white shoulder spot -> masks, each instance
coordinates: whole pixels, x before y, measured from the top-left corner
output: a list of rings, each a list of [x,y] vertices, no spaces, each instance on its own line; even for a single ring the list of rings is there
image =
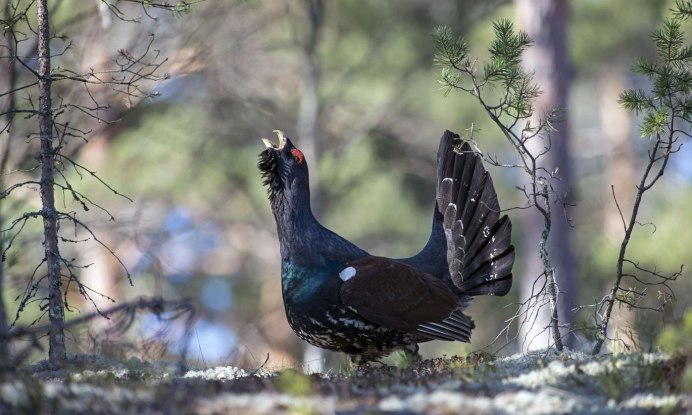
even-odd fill
[[[351,266],[344,269],[339,273],[339,277],[344,281],[346,281],[352,278],[356,275],[356,269]]]

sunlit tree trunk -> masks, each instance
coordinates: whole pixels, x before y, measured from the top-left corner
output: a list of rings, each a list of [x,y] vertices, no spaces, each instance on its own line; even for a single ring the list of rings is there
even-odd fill
[[[606,239],[615,246],[620,245],[625,231],[625,224],[615,202],[614,197],[623,213],[632,211],[636,184],[635,169],[635,153],[631,138],[631,114],[618,102],[620,93],[629,87],[625,74],[614,69],[606,71],[599,81],[600,101],[599,105],[601,126],[600,128],[602,141],[605,145],[604,197],[603,228]],[[635,325],[636,311],[627,307],[614,307],[608,329],[608,339],[615,339],[610,346],[611,351],[630,351],[638,346],[639,340],[638,332],[634,329]]]
[[[53,145],[51,97],[51,69],[49,41],[50,37],[47,4],[47,0],[39,0],[37,10],[38,46],[39,104],[38,121],[39,125],[41,170],[40,191],[44,229],[44,248],[49,290],[48,289],[49,303],[48,313],[51,324],[49,336],[49,359],[51,363],[58,364],[66,360],[66,352],[63,327],[64,313],[62,296],[61,263],[58,242],[57,224],[58,218],[55,208],[54,193],[54,174],[55,152]]]
[[[306,33],[303,45],[303,70],[301,78],[302,85],[301,90],[297,123],[297,132],[303,152],[308,160],[315,160],[314,166],[320,157],[319,134],[319,93],[320,73],[316,51],[320,33],[324,18],[324,0],[304,0],[307,20],[305,27]],[[315,168],[311,171],[311,190],[313,211],[314,209],[318,214],[322,206],[322,199],[317,169]]]
[[[297,132],[303,152],[308,160],[314,160],[310,180],[313,211],[319,216],[323,206],[323,200],[317,166],[320,158],[319,127],[319,90],[320,74],[316,52],[319,36],[324,19],[324,11],[325,5],[323,0],[305,0],[304,5],[307,19],[305,39],[303,45],[304,62],[301,80],[302,84],[297,125]],[[304,354],[304,364],[306,369],[317,372],[323,369],[322,361],[324,357],[324,352],[312,345],[308,345]]]
[[[559,294],[557,306],[558,318],[561,325],[572,327],[576,294],[576,264],[571,237],[572,233],[569,222],[570,210],[566,204],[571,203],[572,169],[569,147],[568,99],[570,76],[569,54],[567,48],[568,0],[515,0],[518,17],[522,30],[526,31],[535,43],[527,51],[524,58],[525,69],[535,73],[535,80],[544,93],[534,102],[536,117],[542,117],[554,108],[559,108],[559,121],[555,125],[558,131],[551,133],[549,142],[534,140],[532,151],[536,154],[542,152],[544,145],[550,145],[550,151],[539,160],[540,165],[555,173],[556,178],[552,185],[555,192],[551,198],[552,208],[552,226],[548,242],[548,250],[558,286]],[[543,222],[534,210],[526,210],[523,229],[524,257],[521,261],[525,267],[519,280],[522,298],[527,299],[535,288],[534,281],[544,268],[534,248],[539,241]],[[551,333],[546,328],[550,320],[550,308],[546,305],[539,310],[536,324],[524,324],[520,333],[520,348],[524,350],[548,347],[551,343]],[[561,330],[564,346],[574,346],[574,339],[567,329]],[[532,124],[537,126],[537,121],[533,119]]]
[[[623,212],[631,211],[636,180],[635,173],[635,155],[630,136],[632,132],[631,127],[631,114],[618,102],[620,93],[629,87],[623,74],[614,69],[602,76],[599,82],[600,99],[599,105],[601,126],[600,130],[605,149],[604,194],[603,230],[609,242],[620,245],[624,232],[623,219],[618,210],[612,195],[614,190],[619,205]]]

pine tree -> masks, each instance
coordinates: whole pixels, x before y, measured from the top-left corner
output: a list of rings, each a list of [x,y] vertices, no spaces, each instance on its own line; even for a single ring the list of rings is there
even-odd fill
[[[641,308],[638,304],[645,294],[646,288],[625,288],[622,283],[626,279],[633,279],[646,287],[655,285],[667,287],[668,295],[673,296],[667,284],[681,275],[682,269],[667,275],[658,271],[644,268],[627,256],[627,249],[634,230],[639,223],[637,219],[644,194],[654,186],[664,173],[670,157],[680,149],[680,139],[689,138],[692,134],[690,126],[692,106],[692,46],[687,44],[682,26],[684,22],[692,18],[692,0],[678,0],[670,18],[665,20],[661,28],[654,31],[651,36],[656,52],[655,59],[641,58],[632,68],[633,72],[643,75],[651,82],[651,90],[632,89],[622,92],[619,101],[625,108],[643,116],[640,128],[641,136],[650,140],[647,162],[637,187],[632,209],[628,221],[620,211],[625,231],[618,255],[615,279],[611,291],[597,304],[596,341],[592,350],[593,354],[598,354],[607,337],[607,330],[613,306],[618,303],[634,308]]]

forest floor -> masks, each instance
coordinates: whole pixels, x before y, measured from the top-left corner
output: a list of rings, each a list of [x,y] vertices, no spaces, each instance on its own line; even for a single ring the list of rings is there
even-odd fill
[[[52,371],[48,364],[34,365],[0,378],[0,414],[268,414],[484,414],[641,413],[692,413],[692,396],[690,392],[691,369],[685,356],[673,357],[660,353],[640,353],[593,356],[575,352],[544,351],[498,358],[480,352],[463,357],[447,357],[415,362],[404,368],[381,365],[361,366],[348,372],[307,375],[292,369],[273,371],[266,368],[250,371],[232,367],[219,367],[203,370],[182,369],[175,364],[147,363],[134,358],[124,363],[107,362],[97,357],[79,357],[67,368]]]

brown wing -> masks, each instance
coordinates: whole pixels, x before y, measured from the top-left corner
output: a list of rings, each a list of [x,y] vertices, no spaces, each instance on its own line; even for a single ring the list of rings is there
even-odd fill
[[[458,299],[444,283],[428,274],[402,263],[387,258],[368,256],[368,257],[347,263],[340,277],[344,280],[340,290],[341,301],[347,306],[369,321],[385,327],[406,331],[416,331],[422,323],[440,322],[448,318],[458,305]]]

